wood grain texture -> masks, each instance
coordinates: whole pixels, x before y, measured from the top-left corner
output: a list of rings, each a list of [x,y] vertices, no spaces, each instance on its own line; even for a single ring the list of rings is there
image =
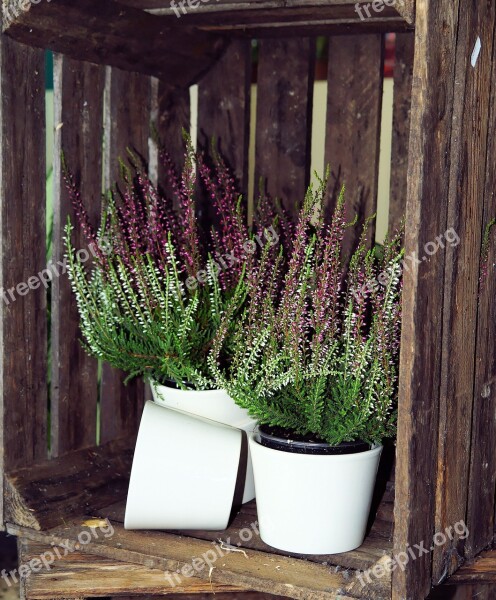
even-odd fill
[[[200,148],[210,149],[212,138],[216,139],[220,152],[237,180],[238,188],[246,197],[248,186],[248,160],[250,105],[251,62],[251,43],[247,40],[237,40],[231,44],[228,51],[199,83],[198,88],[198,142]]]
[[[469,584],[492,584],[496,589],[496,551],[492,550],[480,554],[475,560],[464,565],[445,582],[450,585]]]
[[[190,90],[173,88],[159,80],[152,83],[152,117],[160,143],[166,150],[179,171],[184,167],[185,146],[183,135],[183,130],[190,131],[191,112],[190,103]],[[162,186],[164,174],[159,159],[158,164],[158,182]]]
[[[126,161],[128,148],[143,158],[148,164],[151,115],[151,104],[152,84],[150,78],[136,73],[129,73],[108,67],[106,73],[104,120],[105,149],[104,160],[104,178],[105,188],[109,189],[119,181],[119,158]],[[145,387],[141,380],[134,380],[125,385],[125,374],[104,363],[101,386],[101,441],[105,442],[136,431],[138,426],[144,401]]]
[[[315,57],[315,40],[310,38],[297,39],[262,40],[259,46],[256,136],[255,189],[261,180],[267,191],[274,198],[278,197],[289,211],[296,215],[303,201],[310,179],[311,143]]]
[[[382,103],[384,41],[382,35],[336,36],[329,38],[328,96],[326,134],[325,163],[330,166],[334,191],[330,209],[334,205],[342,185],[346,185],[347,217],[350,222],[357,216],[357,226],[347,230],[343,244],[345,253],[350,254],[358,241],[364,221],[376,213],[377,199]],[[369,240],[372,245],[375,239],[375,223],[370,223]]]
[[[494,227],[488,234],[487,256],[483,254],[481,262],[481,272],[482,280],[479,287],[479,298],[475,366],[474,407],[473,414],[470,473],[468,494],[467,525],[471,535],[466,539],[465,552],[467,558],[472,558],[492,542],[496,522],[494,518],[496,469],[496,373],[496,315],[494,299],[496,295],[496,255],[495,232]],[[486,176],[482,236],[486,237],[486,228],[496,216],[496,170],[494,160],[496,152],[496,46],[494,44],[492,62],[492,92],[490,107],[487,156],[485,172]]]
[[[214,593],[216,600],[226,598],[225,592],[234,592],[244,600],[250,600],[250,595],[246,596],[243,589],[235,586],[219,584],[210,584],[196,578],[183,578],[180,585],[174,585],[174,580],[166,577],[169,573],[132,564],[76,552],[64,555],[64,549],[58,548],[61,558],[54,561],[49,571],[43,568],[37,572],[30,572],[28,576],[21,578],[22,591],[27,600],[52,600],[78,597],[85,598],[112,596],[122,598],[127,595],[134,597],[166,596],[179,595],[183,600],[186,594],[190,594],[199,600],[204,598],[202,592]],[[21,539],[19,558],[20,563],[37,565],[36,560],[46,552],[48,560],[53,553],[53,547]]]
[[[222,550],[219,543],[213,546],[211,542],[193,539],[161,532],[140,532],[126,531],[120,524],[112,523],[114,533],[110,538],[91,536],[91,541],[84,545],[78,541],[78,537],[85,528],[81,519],[71,524],[45,533],[12,525],[8,527],[8,532],[23,538],[49,545],[62,543],[71,550],[162,570],[178,573],[185,565],[192,565],[192,561],[210,551],[209,557],[215,568],[211,570],[206,562],[196,563],[195,576],[209,583],[239,586],[243,588],[300,600],[348,600],[365,597],[371,600],[386,600],[390,590],[390,583],[386,577],[363,587],[353,572],[339,572],[335,568],[299,559],[280,556],[252,550],[242,553]],[[217,558],[212,557],[217,552]]]
[[[435,531],[435,499],[442,341],[442,314],[444,295],[444,255],[439,255],[420,265],[410,266],[404,277],[402,330],[396,475],[395,524],[395,554],[406,551],[408,545],[424,543],[429,546]],[[416,46],[414,67],[406,215],[405,250],[407,256],[423,257],[425,245],[446,231],[449,184],[449,159],[454,96],[455,56],[453,50],[456,46],[459,4],[457,0],[417,0],[416,25]],[[393,600],[415,600],[426,597],[430,590],[431,554],[424,554],[416,560],[409,562],[405,570],[396,569],[393,575]]]
[[[273,549],[263,542],[258,532],[258,522],[255,501],[242,506],[234,517],[228,528],[224,531],[176,531],[172,533],[206,541],[214,542],[220,538],[229,539],[232,545],[241,547],[246,550],[257,550],[269,554],[274,553],[281,556],[300,556]],[[390,539],[382,534],[381,528],[374,525],[361,546],[354,550],[336,555],[304,555],[306,560],[319,564],[337,565],[341,568],[365,571],[372,568],[385,555],[391,554],[392,546]],[[125,503],[121,501],[103,508],[95,513],[103,518],[108,518],[118,523],[124,523]],[[389,502],[386,498],[379,508],[379,513],[388,506]],[[249,537],[248,531],[252,532]]]
[[[414,33],[406,33],[396,35],[396,50],[394,72],[393,128],[389,214],[389,231],[393,232],[397,230],[405,216],[407,188],[407,179],[410,126],[411,99],[413,70],[414,48]]]
[[[373,577],[364,588],[354,572],[373,568],[391,554],[391,541],[383,535],[382,526],[374,526],[362,546],[351,552],[330,556],[293,556],[274,550],[260,540],[255,502],[243,505],[228,530],[216,532],[125,532],[122,527],[127,488],[132,458],[133,440],[125,438],[93,449],[84,449],[10,473],[6,479],[9,532],[48,545],[61,539],[74,541],[74,550],[157,569],[176,571],[208,550],[216,549],[219,538],[247,553],[221,552],[215,560],[213,582],[295,598],[322,600],[340,597],[338,590],[342,589],[342,598],[365,596],[374,600],[383,600],[390,597],[391,582],[387,575],[380,578]],[[100,542],[86,546],[78,537],[88,516],[110,520],[121,538],[103,536]],[[377,510],[378,519],[390,522],[392,514],[388,509],[394,493],[392,486],[387,485],[381,505]],[[210,586],[210,575],[208,567],[197,576]],[[231,564],[230,557],[235,554],[241,559]],[[138,579],[145,585],[145,579]]]
[[[471,444],[471,421],[474,402],[474,383],[476,372],[478,298],[481,250],[483,232],[484,198],[486,190],[486,162],[489,158],[490,171],[494,170],[494,156],[487,155],[491,90],[492,52],[496,20],[496,5],[480,0],[469,6],[461,5],[456,48],[455,92],[451,139],[449,195],[447,228],[452,228],[460,238],[460,244],[446,247],[445,293],[443,312],[442,363],[441,377],[437,488],[436,493],[436,531],[441,532],[466,518],[468,493]],[[464,538],[458,532],[443,544],[435,547],[433,565],[433,584],[438,583],[454,572],[464,560]],[[482,49],[475,69],[471,64],[471,56],[477,36],[482,41]],[[477,394],[479,399],[486,382],[479,380]],[[492,524],[492,514],[486,515],[488,524]],[[480,485],[481,481],[472,481],[471,485]],[[494,337],[490,342],[494,348]],[[494,478],[491,483],[494,491]]]
[[[496,587],[490,584],[488,585],[464,585],[462,584],[457,586],[449,585],[450,580],[448,580],[445,585],[440,586],[433,591],[431,595],[429,595],[428,600],[496,600]]]
[[[0,269],[1,300],[0,305],[0,436],[1,440],[0,471],[4,472],[42,458],[47,455],[47,350],[46,289],[41,283],[37,274],[46,269],[45,200],[45,92],[44,54],[40,51],[25,47],[5,37],[0,37],[0,50]],[[2,492],[0,488],[0,523],[2,523]]]
[[[65,254],[64,231],[69,215],[75,228],[72,240],[75,247],[87,250],[87,241],[78,226],[67,190],[61,164],[62,153],[80,191],[92,223],[96,230],[100,218],[102,179],[104,69],[57,55],[54,59],[55,139],[54,157],[53,240],[53,262],[62,261]],[[51,346],[52,350],[51,409],[51,454],[57,456],[68,451],[95,445],[96,437],[98,386],[98,365],[96,359],[89,357],[80,343],[79,315],[68,277],[54,278],[52,289]]]
[[[20,42],[55,51],[79,60],[83,60],[156,76],[181,87],[190,85],[209,69],[226,47],[225,41],[219,36],[203,32],[172,28],[158,17],[111,0],[60,0],[53,2],[26,3],[26,10],[20,10],[17,0],[4,0],[3,29],[5,33]]]
[[[41,462],[9,472],[5,476],[5,519],[10,522],[40,530],[63,524],[76,514],[93,514],[101,508],[119,500],[125,500],[131,468],[134,439],[115,440],[97,448],[78,450],[53,459]]]
[[[302,26],[311,24],[317,34],[319,27],[351,27],[356,32],[371,25],[393,31],[400,27],[412,27],[409,8],[413,4],[413,0],[406,0],[406,5],[400,8],[399,3],[378,5],[379,10],[373,10],[371,3],[366,0],[353,1],[347,0],[328,1],[324,0],[302,1],[298,0],[283,4],[275,0],[220,0],[214,4],[203,3],[192,9],[185,7],[187,15],[180,9],[176,11],[167,1],[147,3],[140,0],[123,0],[123,3],[135,6],[145,6],[152,3],[151,12],[161,15],[167,25],[175,21],[176,26],[190,25],[207,30],[251,35],[265,30],[271,36],[277,35],[277,31],[292,29],[291,34],[286,30],[285,35],[302,35]],[[176,18],[178,12],[182,19]]]

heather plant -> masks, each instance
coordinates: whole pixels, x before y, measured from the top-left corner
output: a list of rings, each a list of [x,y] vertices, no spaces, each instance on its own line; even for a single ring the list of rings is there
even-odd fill
[[[397,389],[399,344],[401,315],[401,238],[399,234],[385,242],[381,252],[368,249],[366,235],[368,222],[350,262],[342,254],[342,242],[346,228],[344,191],[340,196],[330,222],[324,222],[323,211],[327,182],[321,180],[317,189],[308,191],[294,234],[291,253],[287,256],[282,249],[275,261],[265,252],[256,268],[247,275],[248,303],[238,318],[235,331],[231,330],[232,311],[226,311],[209,355],[209,363],[219,385],[227,389],[237,403],[262,424],[285,429],[295,434],[325,441],[332,445],[359,440],[375,443],[394,434],[396,418],[395,402]],[[374,280],[376,285],[363,285]]]
[[[170,158],[164,151],[161,156],[165,171],[166,189],[159,191],[151,182],[143,165],[131,154],[131,166],[121,165],[121,182],[106,195],[100,228],[95,232],[74,179],[67,172],[66,179],[79,224],[88,240],[98,250],[91,271],[87,272],[71,242],[72,223],[67,223],[66,243],[70,281],[77,300],[84,343],[89,353],[128,373],[130,378],[142,375],[163,383],[171,381],[183,388],[210,389],[216,386],[207,366],[207,355],[225,312],[234,315],[243,307],[247,290],[247,275],[255,266],[260,246],[275,247],[281,220],[274,215],[270,224],[263,218],[263,228],[247,226],[242,202],[228,169],[218,154],[214,153],[213,165],[209,165],[204,157],[196,154],[188,139],[183,175],[178,176]],[[197,214],[198,178],[215,210],[218,220],[209,232],[202,231]],[[228,348],[232,328],[230,324],[224,336]],[[265,205],[270,199],[262,199],[263,214],[272,214]],[[266,226],[272,231],[269,237]]]

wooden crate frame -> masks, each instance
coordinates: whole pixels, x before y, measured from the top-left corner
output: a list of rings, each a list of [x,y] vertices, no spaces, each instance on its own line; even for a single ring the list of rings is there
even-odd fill
[[[103,446],[94,447],[97,403],[96,366],[77,346],[77,313],[66,280],[54,278],[52,294],[51,457],[47,463],[47,335],[45,286],[12,300],[8,290],[46,268],[44,189],[44,47],[56,50],[56,150],[63,148],[87,197],[99,198],[101,185],[115,179],[115,161],[130,143],[147,159],[158,181],[162,177],[149,131],[151,121],[180,161],[180,126],[189,124],[189,83],[199,81],[199,141],[215,134],[245,191],[249,135],[250,38],[260,37],[259,92],[256,156],[256,176],[269,176],[270,192],[281,195],[292,208],[308,182],[315,34],[329,34],[329,94],[326,160],[339,167],[349,183],[348,192],[361,215],[374,212],[377,190],[384,31],[397,30],[397,47],[390,222],[396,225],[406,209],[406,254],[421,258],[424,246],[452,227],[462,243],[414,266],[405,278],[396,474],[376,514],[375,526],[393,524],[390,494],[395,490],[393,543],[384,535],[355,554],[328,558],[337,569],[333,576],[315,562],[269,554],[267,548],[249,548],[256,566],[247,570],[238,552],[230,554],[225,567],[217,566],[207,581],[300,598],[374,597],[417,600],[458,571],[453,581],[473,581],[471,561],[494,542],[496,457],[495,391],[495,247],[484,243],[486,228],[495,216],[496,51],[495,36],[496,6],[481,0],[466,5],[460,0],[416,0],[362,22],[348,0],[296,0],[283,6],[269,0],[220,2],[179,20],[170,14],[166,0],[60,0],[35,4],[6,21],[0,43],[0,216],[2,301],[0,305],[2,452],[4,520],[9,531],[41,544],[76,534],[86,515],[121,517],[130,453],[145,392],[140,382],[124,388],[123,375],[105,366],[100,393]],[[209,543],[205,535],[152,534],[161,552],[142,551],[146,534],[118,530],[121,547],[95,543],[84,549],[91,554],[162,569],[187,563],[193,551]],[[371,567],[369,551],[396,555],[463,520],[471,533],[465,540],[459,534],[367,588],[358,590],[346,571]],[[62,260],[62,227],[70,210],[57,157],[55,161],[54,260]],[[256,562],[268,557],[281,563],[281,574],[271,576]],[[483,555],[485,584],[494,582],[493,554]],[[483,284],[478,280],[484,263],[490,266],[490,275]],[[12,15],[13,0],[4,0],[4,13]],[[96,151],[103,136],[105,152]],[[480,55],[472,53],[479,38]],[[98,472],[108,473],[98,485]]]

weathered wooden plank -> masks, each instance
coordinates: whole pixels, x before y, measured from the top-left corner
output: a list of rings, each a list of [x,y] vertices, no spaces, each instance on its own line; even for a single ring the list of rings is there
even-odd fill
[[[409,24],[413,24],[415,19],[415,0],[404,0],[402,1],[396,2],[398,12]]]
[[[76,514],[93,514],[101,508],[119,500],[125,500],[131,468],[134,438],[126,438],[106,444],[97,448],[80,450],[65,454],[63,456],[8,472],[5,476],[5,520],[17,524],[38,530],[47,529],[66,522]]]
[[[291,554],[279,550],[275,550],[264,543],[258,534],[258,520],[255,501],[242,506],[240,510],[232,520],[227,530],[223,532],[201,531],[191,531],[171,532],[206,541],[215,542],[218,538],[229,539],[232,545],[248,550],[256,550],[268,553],[273,553],[283,556],[291,556]],[[392,545],[388,538],[378,535],[373,529],[360,547],[352,551],[335,555],[305,555],[306,560],[320,564],[338,565],[342,568],[365,571],[373,567],[385,554],[390,555],[392,551]],[[121,501],[106,507],[96,513],[98,515],[119,523],[124,523],[125,503]]]
[[[471,451],[471,463],[468,493],[467,524],[470,534],[466,541],[465,550],[467,558],[472,558],[492,542],[496,522],[494,517],[496,468],[496,397],[496,349],[494,341],[496,337],[496,316],[494,300],[496,296],[496,254],[494,228],[485,232],[496,215],[495,203],[496,195],[496,171],[494,160],[496,153],[496,54],[496,46],[494,46],[492,62],[492,96],[490,102],[490,109],[485,188],[484,199],[483,238],[487,238],[481,261],[481,278],[477,323],[477,334],[475,364],[476,373],[475,380]]]
[[[53,223],[53,262],[62,261],[65,253],[64,230],[69,215],[74,224],[76,219],[67,189],[61,164],[62,153],[80,191],[94,228],[98,227],[101,204],[100,197],[102,185],[103,113],[104,71],[101,67],[56,55],[54,59],[55,115],[55,127]],[[51,454],[57,456],[68,451],[95,445],[97,412],[98,386],[97,361],[86,354],[80,342],[78,309],[67,277],[54,279],[52,287],[52,328],[51,435]],[[73,242],[77,248],[87,249],[87,243],[80,229],[76,225]]]
[[[414,48],[414,33],[406,33],[396,35],[396,51],[394,73],[394,94],[392,151],[389,216],[389,231],[393,232],[397,230],[405,216],[407,189],[408,154],[409,144],[411,100],[413,70]]]
[[[28,576],[20,578],[26,600],[51,600],[78,597],[86,598],[111,596],[121,598],[126,594],[134,597],[167,596],[178,594],[183,600],[186,594],[192,594],[199,600],[204,597],[202,593],[214,593],[216,599],[226,598],[226,592],[234,592],[244,600],[250,600],[250,595],[242,594],[245,590],[237,586],[210,583],[194,578],[184,578],[179,585],[175,585],[171,573],[101,557],[75,552],[65,555],[63,548],[58,548],[61,557],[52,563],[49,570],[42,568],[38,572],[31,571]],[[56,557],[53,547],[21,539],[19,558],[20,564],[29,564],[47,553],[46,557],[49,561],[52,555]]]
[[[163,78],[177,86],[188,87],[209,69],[226,47],[226,42],[219,36],[203,32],[172,28],[158,17],[111,0],[81,0],[76,3],[71,0],[59,0],[55,2],[24,3],[21,9],[17,0],[4,0],[4,13],[3,29],[5,33],[20,42],[43,48],[47,48],[79,60],[84,60],[99,64],[109,65],[130,71],[135,71]]]
[[[112,523],[114,534],[110,537],[89,535],[88,543],[82,544],[77,538],[85,529],[82,519],[72,524],[46,532],[9,525],[9,533],[44,544],[59,544],[63,542],[65,547],[86,553],[175,573],[174,579],[185,579],[178,572],[188,564],[192,575],[207,582],[239,586],[246,589],[302,600],[349,600],[364,597],[375,600],[388,598],[390,583],[387,576],[363,587],[353,572],[336,572],[335,568],[295,558],[289,558],[252,550],[241,552],[228,551],[223,544],[193,539],[161,532],[136,532],[124,530],[121,524]],[[192,561],[203,557],[203,561]]]
[[[328,97],[325,160],[330,165],[334,187],[334,195],[331,201],[332,209],[342,185],[346,185],[347,214],[350,222],[357,216],[357,227],[348,228],[343,244],[345,252],[351,253],[361,232],[361,227],[367,218],[376,214],[378,181],[382,102],[384,43],[383,36],[379,34],[371,35],[329,37]],[[375,241],[375,226],[372,222],[369,232],[370,244]]]
[[[190,90],[173,88],[158,79],[152,83],[152,118],[159,139],[179,171],[184,167],[185,146],[183,135],[183,130],[190,131],[191,110],[190,105]],[[158,164],[158,185],[163,185],[164,173],[159,159]]]
[[[496,600],[496,587],[493,585],[464,585],[462,584],[455,587],[449,585],[450,580],[448,580],[445,585],[440,586],[433,591],[427,600],[445,600],[449,597],[449,600]]]
[[[491,584],[496,587],[496,550],[481,553],[474,561],[464,565],[445,582],[449,585],[472,584]]]
[[[39,274],[46,269],[45,194],[45,81],[43,53],[2,37],[0,41],[0,234],[0,283],[1,287],[0,318],[0,390],[1,430],[0,472],[11,469],[47,456],[47,349],[46,286],[49,279],[45,270],[43,283]],[[2,523],[2,484],[0,480],[0,523]]]
[[[480,262],[483,231],[484,195],[486,188],[486,159],[490,169],[494,171],[494,156],[487,156],[491,85],[494,31],[496,23],[496,4],[478,0],[469,7],[463,3],[460,12],[456,49],[455,92],[450,161],[450,177],[447,227],[456,231],[461,241],[459,245],[447,245],[444,290],[441,385],[436,512],[436,531],[444,531],[448,527],[465,520],[467,507],[471,442],[471,422],[474,399],[475,361],[477,341],[477,318]],[[464,559],[463,548],[465,536],[456,531],[452,538],[434,548],[433,583],[441,581],[454,572]],[[476,64],[471,64],[474,45],[478,37],[483,45]],[[484,393],[485,382],[478,381],[477,397]],[[492,515],[485,515],[488,525],[492,525]],[[494,348],[494,339],[490,339],[490,343]],[[494,478],[491,483],[494,491]]]
[[[406,551],[408,546],[424,542],[429,547],[435,530],[435,493],[437,458],[439,396],[442,340],[442,315],[444,291],[444,256],[439,256],[419,265],[410,266],[404,277],[403,310],[396,475],[395,528],[395,554]],[[454,94],[455,58],[453,50],[456,46],[459,1],[449,0],[417,0],[416,25],[416,47],[414,68],[406,214],[405,250],[407,256],[423,257],[425,245],[446,232],[449,182],[449,160]],[[431,554],[423,554],[414,561],[410,561],[404,570],[396,569],[393,574],[393,600],[417,600],[426,596],[430,590]]]
[[[199,83],[198,90],[198,141],[200,147],[209,149],[212,138],[216,139],[221,155],[230,168],[238,184],[238,188],[246,197],[248,185],[248,162],[250,103],[251,64],[251,43],[247,40],[237,40],[232,43],[228,51]]]
[[[105,90],[105,106],[104,127],[105,133],[104,178],[106,188],[111,187],[119,178],[118,158],[127,159],[127,147],[133,150],[148,163],[151,114],[151,98],[152,84],[150,78],[136,73],[129,73],[107,67]],[[124,386],[126,375],[104,364],[102,373],[101,394],[101,440],[105,442],[133,432],[137,429],[144,400],[144,386],[142,380],[134,380]]]
[[[265,183],[266,190],[271,196],[280,198],[287,209],[295,215],[302,202],[309,183],[311,154],[311,139],[315,58],[315,40],[310,38],[299,39],[263,40],[259,45],[256,139],[255,186],[262,179]]]
[[[186,4],[183,9],[178,1],[174,6],[167,2],[150,3],[145,0],[123,0],[125,4],[150,8],[152,13],[161,15],[167,23],[173,20],[178,24],[190,23],[195,26],[211,28],[215,30],[224,31],[232,27],[241,32],[243,28],[249,31],[258,25],[268,28],[273,34],[276,29],[311,22],[315,28],[324,23],[339,26],[346,24],[358,28],[366,26],[369,22],[393,28],[403,25],[411,26],[413,0],[405,0],[404,7],[398,3],[372,3],[365,0],[354,1],[346,0],[329,1],[323,0],[316,0],[309,2],[294,0],[283,5],[275,0],[256,0],[252,2],[245,0],[220,0],[214,4],[201,4],[192,9]]]

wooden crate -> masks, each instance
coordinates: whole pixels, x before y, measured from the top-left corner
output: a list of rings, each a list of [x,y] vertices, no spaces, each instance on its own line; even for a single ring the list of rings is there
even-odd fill
[[[280,4],[272,0],[218,0],[177,19],[168,0],[45,0],[19,11],[15,0],[4,0],[4,32],[0,40],[0,233],[1,239],[0,364],[3,491],[0,498],[4,527],[21,538],[27,553],[67,539],[82,570],[81,585],[106,562],[134,565],[143,584],[136,594],[153,594],[153,569],[176,571],[211,546],[213,534],[125,532],[121,523],[134,437],[146,391],[139,382],[123,387],[123,375],[105,366],[97,389],[97,364],[79,348],[77,312],[66,277],[54,277],[51,288],[50,322],[47,318],[47,291],[44,285],[28,292],[16,285],[45,270],[45,48],[55,50],[55,123],[54,264],[63,260],[62,228],[71,209],[61,177],[60,152],[62,147],[96,219],[101,189],[116,177],[116,160],[129,144],[147,159],[158,182],[162,176],[151,132],[157,130],[181,161],[181,126],[190,126],[189,83],[198,82],[198,138],[201,143],[215,135],[243,190],[247,189],[252,38],[259,41],[255,176],[268,178],[269,192],[281,196],[291,210],[301,198],[309,179],[316,34],[329,37],[326,156],[337,182],[347,180],[348,198],[361,218],[376,211],[385,31],[396,31],[396,54],[390,223],[396,226],[406,209],[406,255],[419,258],[405,275],[398,432],[395,476],[384,469],[368,537],[359,550],[331,557],[293,557],[274,552],[256,536],[194,579],[195,592],[239,588],[293,598],[386,598],[419,600],[452,575],[470,583],[473,558],[493,545],[494,533],[496,461],[496,397],[494,244],[484,247],[484,231],[495,215],[496,51],[495,37],[496,5],[482,0],[409,0],[390,4],[362,22],[349,0],[294,0]],[[356,574],[420,544],[430,547],[434,535],[463,520],[471,533],[466,539],[459,533],[388,576],[375,578],[363,588]],[[110,517],[115,536],[75,547],[86,518]],[[428,257],[423,248],[452,227],[460,237],[460,244]],[[234,540],[255,515],[253,505],[243,508],[228,531],[214,535]],[[50,586],[51,574],[23,583],[27,598]],[[495,583],[493,557],[483,554],[485,585]],[[132,593],[116,575],[115,596]],[[488,262],[490,274],[482,285],[479,280],[482,264]],[[102,444],[95,443],[98,418]],[[472,53],[479,38],[481,54]]]

